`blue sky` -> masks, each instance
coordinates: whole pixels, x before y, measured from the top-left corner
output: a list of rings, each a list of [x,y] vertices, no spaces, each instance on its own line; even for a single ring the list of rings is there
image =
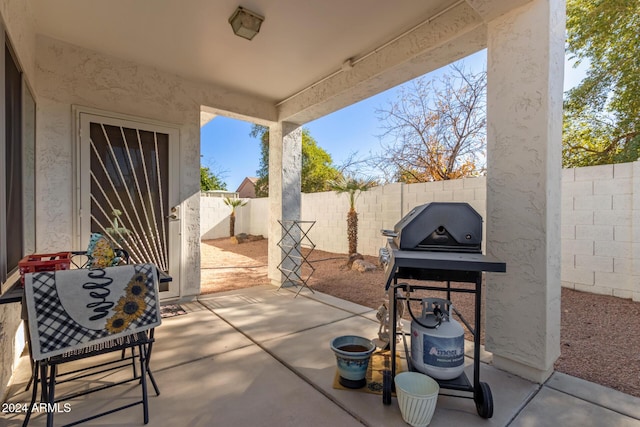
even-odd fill
[[[309,123],[305,125],[319,145],[331,155],[335,164],[342,164],[354,151],[363,156],[380,148],[379,136],[383,132],[374,111],[387,105],[391,100],[395,99],[398,88],[396,87]],[[258,139],[250,137],[251,123],[219,116],[201,129],[201,164],[209,168],[226,182],[228,190],[235,191],[246,176],[256,176],[260,159],[260,148]],[[565,90],[574,86],[584,78],[584,67],[575,70],[570,62],[565,61]],[[463,59],[465,67],[477,72],[486,67],[486,51],[481,51]],[[443,72],[448,71],[446,67],[428,74],[426,78],[436,77]]]

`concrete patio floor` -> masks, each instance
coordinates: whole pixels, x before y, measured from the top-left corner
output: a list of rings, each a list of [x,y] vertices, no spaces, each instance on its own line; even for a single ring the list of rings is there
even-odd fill
[[[356,334],[372,338],[377,335],[378,325],[374,310],[326,295],[305,290],[296,299],[291,291],[261,286],[200,297],[198,301],[180,304],[189,314],[164,319],[157,331],[151,367],[162,394],[155,396],[150,386],[150,426],[359,426],[405,426],[396,399],[388,406],[382,404],[381,395],[334,389],[335,359],[328,342],[337,335]],[[492,389],[494,401],[494,416],[487,420],[478,417],[473,400],[440,396],[431,426],[612,426],[623,427],[640,426],[640,399],[557,372],[543,386],[532,383],[482,363],[480,376]],[[70,401],[70,413],[56,413],[56,425],[69,422],[139,396],[139,387],[124,385]],[[122,426],[143,425],[142,409],[140,405],[86,423],[97,426]],[[22,357],[19,375],[10,388],[9,403],[29,403],[31,393],[23,391],[29,376],[29,361]],[[25,415],[0,412],[0,426],[20,426]],[[34,413],[29,426],[44,426],[46,418],[43,413]],[[100,383],[125,373],[120,372],[92,380]],[[472,361],[467,357],[468,375],[472,373]],[[67,387],[87,387],[86,383]]]

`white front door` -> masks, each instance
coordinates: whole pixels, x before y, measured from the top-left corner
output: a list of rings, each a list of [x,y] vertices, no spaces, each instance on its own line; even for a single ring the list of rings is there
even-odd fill
[[[179,134],[177,129],[140,121],[115,118],[79,111],[79,168],[78,172],[79,188],[80,247],[86,247],[91,233],[99,233],[110,238],[116,246],[128,251],[132,263],[153,263],[173,277],[168,291],[161,293],[161,298],[179,297],[180,269],[180,212],[178,192]]]

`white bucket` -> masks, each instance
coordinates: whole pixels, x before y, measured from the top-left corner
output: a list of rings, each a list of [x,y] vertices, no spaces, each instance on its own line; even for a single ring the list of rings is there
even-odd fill
[[[395,382],[397,398],[403,419],[409,424],[414,427],[424,427],[429,424],[434,413],[439,391],[439,386],[437,382],[429,376],[416,372],[403,372],[395,376]]]

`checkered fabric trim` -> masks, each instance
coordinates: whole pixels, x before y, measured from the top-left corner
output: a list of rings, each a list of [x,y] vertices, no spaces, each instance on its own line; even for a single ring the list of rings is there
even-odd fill
[[[67,313],[61,305],[55,285],[55,272],[46,272],[33,275],[33,288],[37,319],[37,324],[41,353],[44,354],[57,350],[77,345],[86,340],[90,340],[95,337],[96,332],[88,330],[78,324],[69,317]]]
[[[40,351],[43,356],[53,352],[59,353],[59,350],[76,347],[85,343],[89,345],[96,340],[114,335],[105,329],[101,330],[91,330],[80,325],[68,315],[61,303],[56,289],[55,272],[42,272],[33,275],[33,296],[35,304]],[[127,329],[132,331],[157,322],[160,317],[157,305],[156,288],[154,282],[154,266],[147,264],[134,265],[135,272],[145,274],[147,291],[145,298],[146,306],[144,311]],[[131,333],[125,331],[116,335]]]
[[[156,294],[156,289],[153,280],[153,276],[155,267],[149,264],[134,265],[136,273],[140,273],[145,274],[147,291],[145,298],[146,308],[143,313],[139,318],[132,322],[132,328],[141,327],[157,321],[160,317],[157,305],[158,298]]]

